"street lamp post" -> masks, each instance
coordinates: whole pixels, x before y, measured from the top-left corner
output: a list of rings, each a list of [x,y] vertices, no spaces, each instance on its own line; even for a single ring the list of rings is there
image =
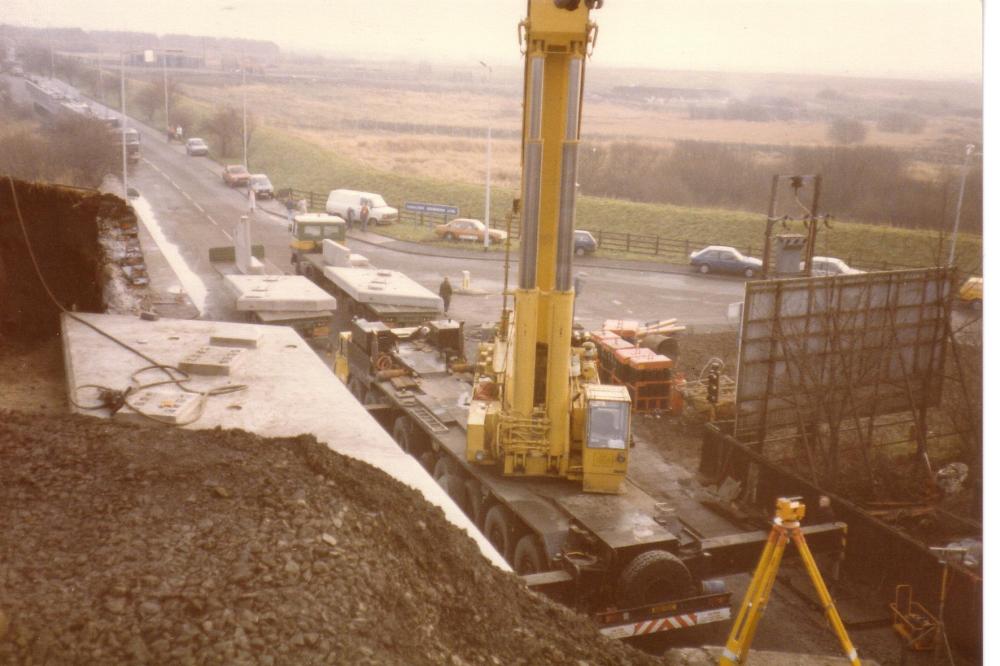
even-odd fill
[[[166,51],[161,51],[161,60],[163,77],[165,112],[165,128],[167,133],[170,134],[169,109],[168,81],[167,77],[166,58]]]
[[[247,113],[246,90],[246,72],[245,53],[241,60],[242,86],[242,113],[243,135],[243,163],[249,172],[249,166],[247,156]]]
[[[490,245],[490,227],[491,205],[491,155],[492,133],[492,114],[488,105],[487,114],[487,135],[486,158],[485,191],[485,206],[484,221],[485,226],[484,241],[484,250],[488,250]],[[488,74],[488,83],[487,88],[489,89],[492,79],[492,68],[485,62],[479,60],[479,64],[487,70]]]
[[[126,133],[127,123],[124,70],[125,58],[125,54],[122,50],[120,53],[120,82],[121,114],[121,133],[122,155],[122,176],[124,199],[128,202],[128,178],[127,155],[127,140]]]
[[[955,254],[957,237],[964,194],[965,184],[969,169],[969,164],[974,153],[975,148],[975,144],[966,144],[965,157],[963,164],[958,197],[956,208],[955,219],[948,262],[949,267],[953,266]]]

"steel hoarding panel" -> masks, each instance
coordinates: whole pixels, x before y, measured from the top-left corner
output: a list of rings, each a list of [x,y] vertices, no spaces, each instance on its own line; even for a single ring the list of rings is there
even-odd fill
[[[852,412],[873,416],[938,404],[953,289],[952,273],[943,267],[819,278],[795,278],[747,283],[741,331],[737,381],[736,432],[760,434],[774,428],[817,421],[820,404],[851,403]]]

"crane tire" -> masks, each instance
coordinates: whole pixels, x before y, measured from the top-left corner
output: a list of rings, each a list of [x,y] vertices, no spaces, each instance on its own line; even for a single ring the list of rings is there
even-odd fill
[[[616,602],[618,607],[623,609],[632,608],[668,599],[684,598],[690,595],[694,589],[692,577],[685,564],[676,556],[666,551],[655,549],[638,554],[622,571],[616,591]]]
[[[548,569],[545,565],[546,558],[537,536],[529,533],[524,535],[518,540],[514,550],[512,567],[519,576],[532,573],[539,573]]]
[[[358,377],[353,377],[349,380],[348,387],[350,391],[361,404],[365,404],[365,400],[367,396],[367,389]]]
[[[433,469],[433,476],[435,480],[447,474],[456,474],[457,471],[453,462],[445,455],[441,455],[436,462]]]
[[[428,449],[419,455],[419,461],[424,468],[430,473],[433,473],[436,463],[436,456],[434,452]]]
[[[484,520],[483,533],[500,555],[509,561],[512,554],[511,542],[513,542],[512,525],[513,520],[508,510],[502,504],[495,504],[487,510]]]
[[[393,439],[397,442],[402,450],[407,453],[411,453],[413,435],[412,430],[412,423],[408,417],[404,416],[398,416],[394,422],[392,432]]]
[[[450,471],[443,474],[436,479],[438,483],[464,513],[468,514],[469,510],[469,503],[467,499],[466,485],[459,474]]]
[[[484,501],[481,484],[477,480],[469,478],[465,482],[466,492],[466,496],[468,503],[468,514],[476,527],[482,529],[484,516],[483,511]]]

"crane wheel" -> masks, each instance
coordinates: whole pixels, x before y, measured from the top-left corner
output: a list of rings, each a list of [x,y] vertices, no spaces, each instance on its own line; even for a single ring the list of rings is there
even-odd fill
[[[642,553],[634,558],[622,571],[616,592],[616,603],[619,608],[634,608],[666,599],[674,599],[688,597],[694,590],[692,577],[685,564],[674,555],[666,551],[653,549]]]
[[[433,469],[433,476],[436,481],[443,476],[449,474],[455,474],[457,471],[451,459],[444,455],[441,455],[436,462]]]
[[[350,391],[361,404],[366,404],[365,400],[368,392],[367,389],[358,377],[353,377],[349,380],[348,387]]]
[[[509,561],[512,554],[511,544],[513,537],[511,526],[513,522],[508,510],[502,505],[496,504],[486,512],[484,522],[483,533],[498,552]]]
[[[436,457],[433,451],[429,450],[425,450],[419,457],[419,461],[424,468],[430,473],[432,473],[436,464]]]
[[[467,493],[465,484],[460,475],[452,472],[444,474],[437,479],[438,483],[445,491],[462,511],[468,515],[470,510],[467,498]]]
[[[468,514],[478,529],[482,529],[484,516],[483,511],[484,499],[481,484],[476,480],[471,478],[465,481],[466,495],[468,506]]]
[[[537,536],[533,534],[524,534],[517,542],[514,551],[512,566],[517,574],[522,575],[541,572],[547,569],[545,565],[546,559],[543,549]]]
[[[409,418],[405,416],[401,416],[396,418],[393,425],[392,434],[393,438],[404,452],[408,453],[412,453],[412,441],[413,437],[412,428],[412,424]]]

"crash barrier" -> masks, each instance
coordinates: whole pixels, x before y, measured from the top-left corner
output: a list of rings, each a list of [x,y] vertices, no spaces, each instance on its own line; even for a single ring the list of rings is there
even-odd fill
[[[754,506],[771,511],[778,496],[803,496],[808,507],[819,506],[818,497],[824,495],[830,498],[835,519],[848,524],[845,571],[851,578],[870,586],[885,605],[885,618],[889,621],[888,604],[893,600],[896,584],[912,585],[913,597],[937,614],[941,590],[943,566],[938,555],[919,541],[866,512],[863,508],[775,465],[730,435],[731,422],[705,425],[699,470],[710,482],[721,483],[729,477],[742,484],[742,498],[751,498]],[[981,570],[950,563],[944,621],[949,641],[972,659],[982,654],[983,592]],[[975,522],[955,516],[948,516],[956,533],[966,532],[981,538],[982,528]]]

